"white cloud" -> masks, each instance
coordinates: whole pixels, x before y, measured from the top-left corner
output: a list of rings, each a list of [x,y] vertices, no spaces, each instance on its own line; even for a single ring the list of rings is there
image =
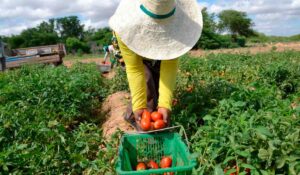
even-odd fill
[[[82,23],[86,25],[86,29],[90,26],[95,27],[101,27],[106,26],[109,18],[114,12],[120,0],[62,0],[19,0],[14,1],[10,0],[0,0],[0,35],[4,35],[17,34],[26,28],[33,27],[40,23],[41,21],[50,19],[51,18],[59,17],[71,15],[77,15],[81,17]]]
[[[96,28],[106,26],[109,18],[114,12],[120,0],[46,0],[0,0],[0,35],[18,34],[24,29],[35,26],[42,21],[51,18],[73,15],[78,15],[87,28],[91,26]],[[210,12],[218,13],[225,9],[233,9],[247,12],[251,17],[255,23],[255,29],[263,33],[279,35],[283,33],[285,35],[300,33],[297,23],[300,23],[300,0],[276,0],[278,1],[270,0],[216,0],[212,5],[211,0],[199,0],[199,4],[200,8],[207,7]],[[283,30],[289,30],[287,31],[281,31]]]
[[[300,23],[300,0],[276,0],[278,1],[270,0],[218,0],[213,4],[209,4],[211,5],[206,6],[210,12],[217,13],[221,12],[223,10],[228,9],[232,9],[246,12],[253,20],[255,24],[254,28],[260,32],[263,32],[270,35],[286,35],[299,34],[300,30],[299,26],[294,23]],[[298,28],[298,30],[295,29]]]

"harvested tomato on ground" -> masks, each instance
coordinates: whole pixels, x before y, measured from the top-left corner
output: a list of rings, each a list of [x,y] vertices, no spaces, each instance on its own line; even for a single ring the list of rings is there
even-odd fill
[[[152,112],[151,115],[152,122],[153,120],[154,122],[158,120],[162,120],[163,118],[162,114],[158,112],[154,111],[156,112]]]
[[[145,163],[141,162],[139,163],[138,164],[136,168],[137,171],[146,170],[147,168]]]
[[[148,168],[151,169],[158,169],[159,167],[157,163],[152,160],[150,160],[147,165]]]
[[[161,161],[160,162],[160,167],[163,168],[170,168],[172,165],[172,159],[169,157],[163,157]]]

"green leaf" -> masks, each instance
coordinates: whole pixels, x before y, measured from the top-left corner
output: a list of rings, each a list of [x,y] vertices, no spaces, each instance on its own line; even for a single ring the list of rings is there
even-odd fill
[[[257,169],[255,167],[249,164],[242,164],[239,166],[246,168],[248,168],[252,170]]]
[[[216,165],[214,169],[214,175],[224,175],[224,173],[221,167],[221,165]]]
[[[269,136],[267,137],[272,137],[273,136],[271,132],[265,127],[264,126],[260,126],[256,128],[256,131],[261,134],[264,135]]]
[[[17,150],[22,150],[27,147],[27,144],[21,144],[17,146]]]
[[[61,135],[59,135],[60,138],[62,143],[65,144],[66,142],[65,143],[65,138]]]
[[[231,173],[235,173],[237,171],[234,167],[234,169],[230,169],[227,171],[226,171],[225,175],[230,175]]]
[[[48,122],[48,127],[51,128],[58,125],[59,123],[55,120],[51,121]]]
[[[231,156],[227,157],[223,162],[223,164],[227,164],[229,161],[234,160],[235,160],[235,157]]]
[[[276,161],[276,166],[279,170],[280,169],[284,166],[286,161],[286,157],[280,157],[282,158],[278,158]]]
[[[263,149],[259,149],[258,157],[263,160],[268,160],[269,156],[269,154],[267,150]]]
[[[264,170],[260,170],[261,174],[263,175],[270,175],[270,173]],[[253,171],[254,175],[260,175],[260,173],[257,171],[255,170]],[[252,174],[252,171],[251,172]]]
[[[207,116],[203,117],[203,120],[206,121],[212,121],[213,119],[214,118],[210,115],[205,115]]]
[[[250,153],[246,151],[241,151],[237,150],[236,153],[237,154],[243,157],[249,157],[250,155]]]

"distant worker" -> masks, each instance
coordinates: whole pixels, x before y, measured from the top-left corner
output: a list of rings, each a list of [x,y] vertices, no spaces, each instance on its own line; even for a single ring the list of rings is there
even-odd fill
[[[121,61],[122,63],[122,58],[121,51],[119,49],[118,43],[116,37],[113,37],[112,40],[112,45],[106,46],[103,47],[103,50],[105,54],[104,59],[105,60],[101,63],[105,64],[107,63],[107,59],[109,58],[111,63],[111,68],[113,68],[116,63],[118,65]]]

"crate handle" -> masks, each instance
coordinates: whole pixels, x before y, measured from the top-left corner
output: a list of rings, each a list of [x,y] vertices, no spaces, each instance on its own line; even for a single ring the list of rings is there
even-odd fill
[[[159,132],[171,130],[179,128],[182,129],[185,139],[185,141],[188,147],[189,150],[190,148],[190,143],[189,143],[187,135],[185,129],[182,125],[176,125],[178,126],[174,126],[166,128],[156,130],[152,131],[138,131],[128,132],[126,133],[133,134],[147,134]]]

